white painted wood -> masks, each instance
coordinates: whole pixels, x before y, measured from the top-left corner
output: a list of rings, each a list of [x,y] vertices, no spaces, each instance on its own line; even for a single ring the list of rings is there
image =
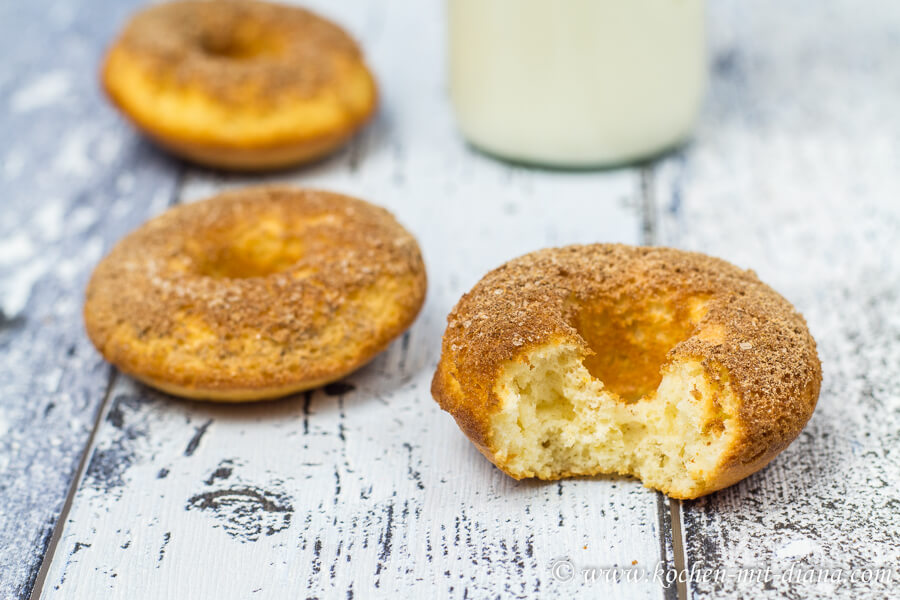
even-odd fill
[[[428,386],[446,311],[483,272],[512,256],[541,246],[579,241],[638,240],[639,181],[636,172],[548,173],[507,167],[464,149],[454,130],[442,82],[442,18],[436,2],[321,2],[316,7],[345,24],[361,38],[381,80],[384,103],[379,119],[347,150],[309,169],[257,179],[192,171],[181,194],[186,202],[230,186],[277,179],[337,189],[386,205],[421,239],[431,279],[427,305],[413,329],[369,366],[337,385],[294,399],[241,408],[189,403],[158,395],[120,376],[114,388],[47,579],[44,597],[322,597],[469,596],[656,597],[674,593],[655,584],[554,582],[549,568],[554,557],[570,556],[577,567],[670,561],[667,521],[657,496],[631,481],[600,479],[546,484],[510,481],[488,466],[429,397]],[[898,564],[898,473],[900,306],[900,186],[898,182],[900,14],[893,4],[845,1],[740,3],[712,2],[713,86],[695,145],[649,172],[658,212],[649,233],[655,241],[717,254],[755,270],[805,312],[818,343],[826,375],[819,407],[805,433],[768,468],[735,487],[681,506],[688,568],[864,568]],[[6,430],[0,437],[0,596],[26,596],[105,386],[105,368],[80,333],[80,297],[89,266],[111,241],[167,203],[178,168],[127,133],[91,89],[99,47],[127,8],[117,5],[99,20],[61,2],[0,6],[0,24],[12,49],[0,74],[0,177],[9,191],[0,220],[0,301],[7,316],[0,327],[0,391]],[[692,597],[891,597],[900,579],[895,569],[893,587],[853,583],[689,583]],[[61,40],[51,48],[34,32],[40,23]]]
[[[105,6],[95,2],[93,11],[80,11],[65,3],[42,1],[0,4],[0,181],[0,500],[0,598],[28,597],[107,388],[110,371],[85,337],[80,319],[84,284],[94,264],[116,239],[148,217],[164,209],[174,197],[179,165],[138,140],[101,99],[95,76],[100,49],[132,2]]]
[[[900,317],[900,72],[900,7],[896,3],[822,2],[717,2],[713,4],[713,81],[709,104],[695,144],[680,156],[664,162],[656,173],[655,193],[660,207],[658,242],[713,253],[750,269],[789,298],[806,317],[816,339],[825,375],[815,416],[798,439],[766,469],[735,486],[701,501],[682,503],[688,566],[734,569],[770,566],[774,579],[768,585],[731,578],[719,584],[688,584],[693,598],[887,598],[900,594],[900,453]],[[892,584],[848,582],[848,569],[892,568]],[[805,578],[811,569],[844,568],[844,581],[791,581],[790,568]]]
[[[419,238],[428,265],[430,286],[425,309],[411,330],[368,366],[339,383],[293,399],[250,406],[223,406],[186,402],[156,394],[122,376],[116,382],[43,590],[42,598],[111,596],[134,598],[430,597],[572,597],[659,598],[668,593],[650,577],[641,583],[593,584],[554,581],[550,567],[553,559],[569,556],[577,567],[638,566],[652,568],[668,557],[658,495],[633,481],[602,478],[555,483],[515,482],[486,463],[431,398],[429,388],[446,316],[453,304],[483,273],[511,257],[546,245],[600,241],[638,241],[640,179],[637,170],[597,173],[550,173],[507,166],[469,151],[456,135],[443,83],[443,33],[440,2],[359,2],[317,3],[360,37],[382,85],[383,105],[378,119],[350,148],[313,168],[262,178],[236,177],[193,170],[184,185],[183,200],[192,201],[225,187],[272,180],[332,188],[363,197],[390,208]]]

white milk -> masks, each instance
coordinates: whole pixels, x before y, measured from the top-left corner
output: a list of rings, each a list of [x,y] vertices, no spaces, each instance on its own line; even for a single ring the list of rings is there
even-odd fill
[[[451,90],[459,124],[466,138],[478,148],[510,159],[557,166],[580,167],[622,163],[653,155],[679,143],[688,136],[699,109],[706,81],[704,0],[448,0],[450,77]]]

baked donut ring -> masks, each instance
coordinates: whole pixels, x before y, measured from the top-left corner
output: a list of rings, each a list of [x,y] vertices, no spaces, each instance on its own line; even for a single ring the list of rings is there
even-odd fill
[[[387,211],[363,201],[333,193],[280,187],[258,187],[228,192],[198,203],[177,206],[149,221],[119,242],[96,268],[87,288],[84,317],[89,337],[106,360],[149,385],[179,396],[222,401],[258,400],[286,395],[338,379],[369,361],[412,323],[423,304],[426,287],[425,269],[416,241]]]
[[[240,170],[272,169],[314,160],[339,147],[372,116],[376,105],[376,86],[355,42],[338,26],[301,8],[247,0],[209,1],[176,1],[150,7],[135,15],[108,52],[102,70],[102,83],[109,97],[138,128],[174,153],[201,164]]]
[[[802,317],[787,301],[750,272],[705,255],[671,249],[599,244],[546,249],[520,257],[488,273],[457,305],[448,317],[441,358],[431,387],[434,397],[489,460],[512,477],[549,479],[600,474],[631,475],[675,498],[695,498],[732,484],[762,468],[797,436],[814,411],[821,383],[821,369],[814,342]]]

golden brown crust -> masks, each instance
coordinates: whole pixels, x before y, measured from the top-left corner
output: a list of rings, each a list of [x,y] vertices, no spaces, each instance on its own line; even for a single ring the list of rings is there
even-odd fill
[[[184,0],[149,7],[135,16],[112,46],[104,62],[101,78],[108,96],[140,129],[174,152],[202,164],[244,170],[271,169],[313,160],[333,151],[371,118],[377,103],[376,85],[355,42],[338,26],[302,8],[249,0],[206,1]]]
[[[725,379],[739,399],[738,435],[711,481],[697,496],[731,484],[763,467],[798,435],[816,407],[822,373],[814,341],[803,318],[782,296],[760,281],[752,271],[744,271],[720,259],[674,249],[604,244],[545,249],[517,258],[488,273],[471,291],[463,296],[448,317],[441,358],[431,387],[434,397],[487,457],[496,463],[490,435],[490,419],[499,407],[494,385],[506,363],[542,345],[565,339],[592,353],[575,324],[580,307],[600,303],[612,308],[644,306],[662,296],[686,310],[691,299],[704,298],[704,313],[689,336],[675,345],[666,356],[667,363],[685,359],[700,359],[711,380]]]
[[[150,384],[184,396],[224,400],[258,399],[282,395],[334,380],[366,363],[412,323],[423,303],[426,286],[425,268],[415,239],[385,210],[360,200],[327,192],[278,187],[257,187],[228,192],[201,202],[179,206],[152,220],[119,242],[97,267],[88,286],[84,315],[89,337],[107,360]]]
[[[201,142],[197,143],[186,140],[178,140],[154,132],[149,125],[144,131],[161,146],[186,159],[196,163],[234,171],[251,172],[274,170],[312,161],[327,155],[342,145],[355,133],[354,129],[348,127],[329,136],[324,136],[298,144],[263,146],[246,148],[238,147],[224,147]]]

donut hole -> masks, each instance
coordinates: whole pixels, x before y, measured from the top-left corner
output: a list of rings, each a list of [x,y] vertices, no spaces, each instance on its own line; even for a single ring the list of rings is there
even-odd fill
[[[199,49],[209,58],[231,61],[246,61],[277,56],[282,52],[283,44],[277,36],[273,36],[271,32],[264,34],[261,27],[251,22],[245,22],[233,27],[213,27],[202,32],[198,41]]]
[[[283,223],[276,219],[263,219],[251,227],[236,231],[222,231],[203,240],[202,246],[199,242],[192,242],[190,251],[193,255],[197,273],[206,277],[236,279],[268,276],[286,271],[297,265],[305,253],[305,242],[300,236],[286,231]]]
[[[603,382],[605,387],[627,402],[634,402],[654,392],[662,380],[661,368],[669,350],[692,334],[705,308],[705,298],[694,298],[686,302],[663,299],[640,303],[624,300],[615,303],[605,302],[587,305],[577,312],[573,325],[593,353],[584,358],[584,364],[591,375]]]

